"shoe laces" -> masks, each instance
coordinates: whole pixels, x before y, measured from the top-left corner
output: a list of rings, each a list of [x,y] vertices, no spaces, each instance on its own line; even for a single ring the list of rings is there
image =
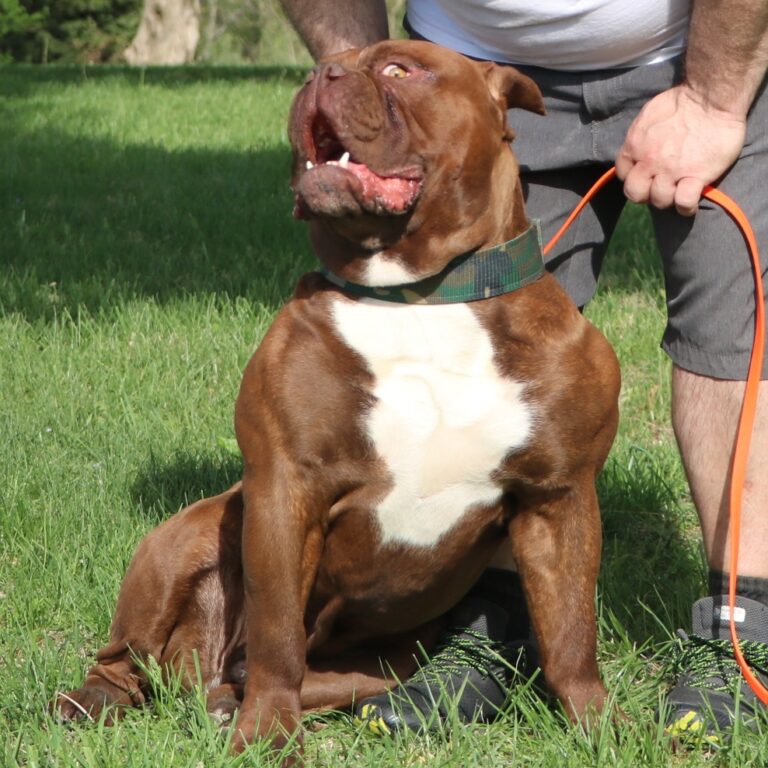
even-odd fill
[[[710,639],[695,635],[687,635],[683,630],[677,630],[678,642],[673,661],[673,665],[675,677],[685,676],[686,686],[720,692],[733,693],[734,682],[744,683],[738,664],[735,660],[731,641],[726,639]],[[743,655],[753,669],[764,676],[768,676],[768,644],[756,641],[742,640],[740,644]]]
[[[520,643],[506,643],[491,639],[486,635],[470,628],[462,628],[448,633],[436,648],[426,664],[422,668],[422,672],[430,676],[445,674],[466,674],[468,669],[473,669],[485,677],[498,677],[502,667],[520,666],[511,663],[513,658],[516,662],[524,661],[525,647]],[[514,658],[516,652],[518,658]]]

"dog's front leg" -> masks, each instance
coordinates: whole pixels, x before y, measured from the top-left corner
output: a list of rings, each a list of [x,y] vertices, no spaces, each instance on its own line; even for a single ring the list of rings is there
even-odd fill
[[[322,532],[319,524],[311,522],[299,488],[306,487],[298,476],[293,476],[289,463],[274,459],[271,467],[246,468],[243,480],[245,506],[242,549],[245,597],[247,682],[233,740],[233,750],[240,751],[255,738],[269,738],[277,749],[283,747],[292,735],[298,733],[301,712],[300,693],[306,662],[306,635],[304,613],[322,548]]]
[[[607,693],[598,673],[596,654],[596,617],[594,604],[602,538],[599,510],[592,476],[587,476],[567,489],[525,502],[510,524],[510,538],[539,645],[542,670],[548,686],[561,702],[570,718],[586,725],[602,710]]]

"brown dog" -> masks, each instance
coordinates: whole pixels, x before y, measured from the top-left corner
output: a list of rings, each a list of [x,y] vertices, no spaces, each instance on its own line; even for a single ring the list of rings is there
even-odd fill
[[[194,650],[213,711],[231,714],[239,707],[237,748],[257,736],[280,740],[297,729],[303,710],[347,706],[353,699],[378,694],[413,670],[416,641],[430,647],[441,628],[441,618],[473,584],[498,548],[507,541],[519,570],[539,644],[544,678],[574,719],[602,706],[606,695],[597,670],[594,595],[600,555],[601,529],[594,483],[615,435],[619,378],[615,356],[602,335],[585,320],[552,278],[534,269],[515,291],[497,294],[487,286],[470,300],[425,306],[442,288],[419,281],[447,270],[446,287],[470,254],[530,233],[506,120],[508,105],[543,112],[542,99],[534,83],[511,68],[476,62],[427,43],[390,41],[337,55],[313,70],[294,103],[290,125],[298,215],[309,219],[312,244],[330,275],[305,275],[246,368],[236,409],[236,429],[245,464],[242,484],[179,512],[148,535],[137,550],[120,593],[109,645],[100,651],[83,687],[59,699],[64,719],[144,701],[146,681],[135,658],[152,657],[195,681]],[[409,284],[390,292],[380,286]]]

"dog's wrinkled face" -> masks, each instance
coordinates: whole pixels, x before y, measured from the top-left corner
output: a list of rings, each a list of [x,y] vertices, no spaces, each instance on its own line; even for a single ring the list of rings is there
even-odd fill
[[[346,51],[327,60],[314,69],[294,101],[289,130],[294,155],[293,186],[296,196],[296,215],[310,220],[312,241],[322,262],[345,279],[372,284],[403,282],[436,273],[455,255],[489,244],[501,231],[516,181],[517,166],[506,142],[513,136],[506,125],[506,108],[513,105],[543,113],[541,95],[532,81],[512,68],[473,61],[427,42],[387,41],[363,49]]]

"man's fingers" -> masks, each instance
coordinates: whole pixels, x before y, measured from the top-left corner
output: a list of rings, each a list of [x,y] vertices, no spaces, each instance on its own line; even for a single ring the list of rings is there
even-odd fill
[[[663,175],[658,175],[653,178],[650,188],[649,197],[650,204],[657,208],[663,209],[671,207],[676,199],[676,185],[674,181],[671,177]]]
[[[624,181],[635,164],[630,154],[624,150],[621,150],[616,158],[615,164],[617,176],[620,180]]]
[[[680,180],[677,184],[674,197],[674,203],[678,212],[682,215],[687,216],[692,216],[697,212],[704,185],[701,180],[691,177],[687,177]]]
[[[686,177],[675,182],[672,177],[661,174],[656,176],[650,176],[646,170],[639,164],[633,164],[624,178],[624,194],[631,201],[637,203],[648,203],[659,209],[668,208],[674,205],[679,214],[686,216],[692,216],[697,212],[704,184],[701,180],[694,177]],[[619,162],[617,157],[617,174]]]
[[[653,179],[639,164],[635,164],[628,173],[624,180],[624,194],[630,201],[638,203],[645,203],[649,202],[651,184]]]

